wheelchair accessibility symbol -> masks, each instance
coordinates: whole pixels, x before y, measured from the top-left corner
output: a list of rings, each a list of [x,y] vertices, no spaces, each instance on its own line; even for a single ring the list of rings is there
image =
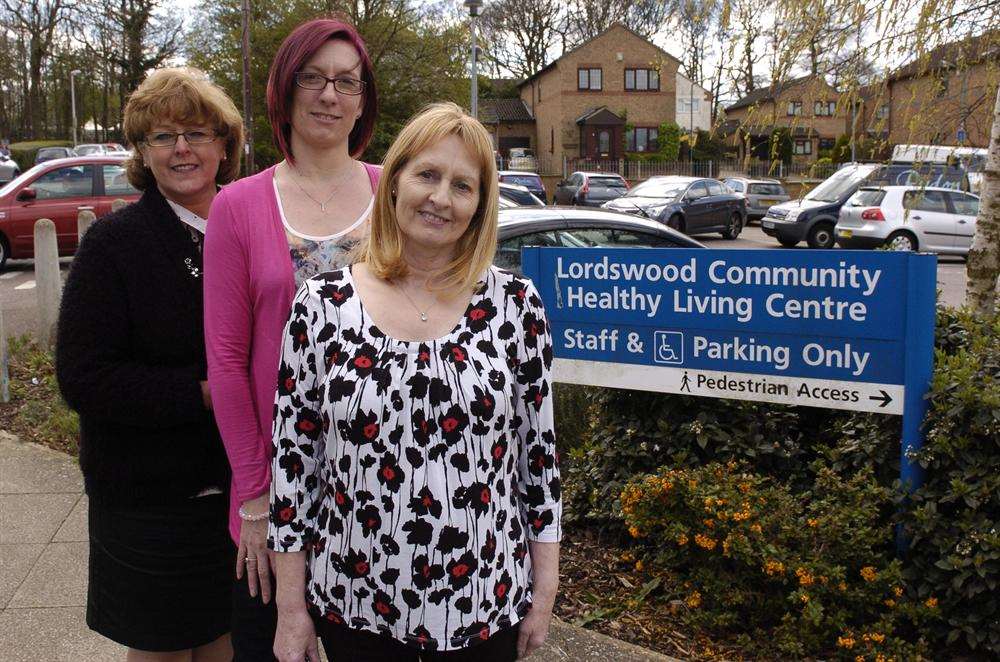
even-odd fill
[[[658,331],[654,331],[654,361],[657,363],[678,365],[683,363],[684,353],[684,340],[683,333],[678,332]]]

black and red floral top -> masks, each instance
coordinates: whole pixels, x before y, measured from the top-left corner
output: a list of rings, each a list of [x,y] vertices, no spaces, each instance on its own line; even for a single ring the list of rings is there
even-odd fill
[[[320,616],[354,628],[382,633],[427,650],[449,650],[470,646],[519,621],[530,607],[532,578],[528,541],[557,542],[560,538],[560,480],[553,428],[551,381],[552,342],[542,303],[531,281],[491,267],[457,326],[443,338],[424,342],[395,340],[379,330],[360,301],[349,268],[310,278],[298,291],[284,333],[274,425],[273,485],[269,545],[278,552],[308,550],[307,601]]]

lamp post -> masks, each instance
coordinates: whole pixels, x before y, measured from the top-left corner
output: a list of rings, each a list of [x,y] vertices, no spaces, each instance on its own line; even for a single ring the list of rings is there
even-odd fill
[[[80,75],[82,71],[75,69],[70,71],[71,95],[72,132],[72,138],[74,146],[75,147],[77,143],[77,120],[75,94],[75,84],[74,80],[76,75]]]
[[[483,4],[482,0],[465,0],[464,5],[469,11],[470,16],[471,38],[471,101],[470,106],[471,112],[471,116],[478,119],[478,80],[477,65],[476,42],[476,25],[480,10]]]

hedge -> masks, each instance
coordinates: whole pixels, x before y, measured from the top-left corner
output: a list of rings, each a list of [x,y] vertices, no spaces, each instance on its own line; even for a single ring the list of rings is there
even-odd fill
[[[38,150],[43,147],[51,147],[60,146],[73,147],[72,141],[58,140],[39,140],[35,141],[30,141],[14,143],[10,145],[11,158],[17,163],[22,173],[35,165],[35,160]]]

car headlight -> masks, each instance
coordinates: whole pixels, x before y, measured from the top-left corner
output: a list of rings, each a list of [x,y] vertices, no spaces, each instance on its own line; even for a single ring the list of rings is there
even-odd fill
[[[796,210],[792,210],[787,213],[785,220],[791,222],[796,221],[801,211]]]
[[[652,218],[656,218],[660,216],[668,206],[668,205],[647,206],[644,210],[647,215]]]

